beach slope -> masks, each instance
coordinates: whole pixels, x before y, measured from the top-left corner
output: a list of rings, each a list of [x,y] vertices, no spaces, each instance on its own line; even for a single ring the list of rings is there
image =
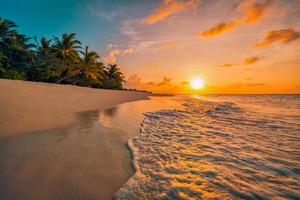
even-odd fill
[[[130,91],[95,89],[83,87],[45,83],[22,81],[0,79],[0,132],[0,136],[10,136],[19,134],[23,134],[35,132],[47,129],[62,127],[72,123],[75,118],[75,113],[90,110],[96,110],[113,106],[114,105],[126,102],[138,100],[147,99],[150,93]]]

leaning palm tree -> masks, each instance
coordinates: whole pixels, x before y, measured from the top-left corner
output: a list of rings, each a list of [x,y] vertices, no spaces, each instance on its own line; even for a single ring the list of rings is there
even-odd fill
[[[75,66],[70,68],[66,76],[59,80],[58,82],[61,82],[67,79],[71,78],[75,78],[81,75],[82,75],[87,78],[89,78],[95,81],[99,81],[103,78],[104,74],[104,67],[103,63],[99,62],[100,57],[97,53],[93,51],[89,51],[89,47],[87,46],[86,46],[84,51],[80,51],[83,57],[80,60],[80,64],[76,65]],[[75,82],[79,80],[74,80]]]
[[[77,51],[79,49],[81,49],[81,43],[80,41],[75,39],[76,34],[74,33],[69,34],[65,33],[66,34],[63,34],[61,39],[57,37],[54,37],[55,43],[54,48],[56,52],[58,57],[61,58],[64,64],[69,65],[73,63],[78,63],[80,59]]]
[[[36,48],[36,45],[31,43],[29,43],[31,39],[31,38],[26,36],[26,35],[15,33],[13,33],[10,38],[10,45],[15,48],[20,50],[24,49],[22,50],[29,50],[33,48]]]
[[[18,26],[13,22],[9,20],[6,20],[0,17],[0,40],[2,40],[2,43],[5,39],[5,38],[9,37],[14,33],[16,32],[15,28]]]
[[[103,84],[105,88],[114,89],[121,89],[123,88],[122,83],[125,82],[125,77],[118,66],[115,64],[110,64],[108,68],[105,71],[105,81],[104,79]]]
[[[108,79],[112,79],[116,80],[120,82],[124,82],[125,80],[125,78],[119,67],[118,68],[117,64],[110,64],[106,72],[106,74],[108,78]]]
[[[85,51],[78,51],[82,54],[83,58],[81,59],[82,63],[83,64],[88,65],[92,65],[98,62],[98,60],[100,57],[97,53],[93,51],[89,51],[89,47],[87,45],[84,50]]]
[[[7,48],[26,49],[30,49],[34,47],[36,45],[29,43],[30,38],[25,35],[21,34],[18,33],[15,28],[18,26],[13,22],[12,21],[3,19],[0,16],[0,41],[3,46],[3,48]]]
[[[25,71],[29,68],[34,56],[32,49],[34,45],[30,43],[30,38],[22,34],[19,34],[16,29],[17,25],[14,22],[0,18],[0,50],[2,55],[5,57],[1,59],[1,66],[6,68],[6,75],[3,75],[3,77],[22,79],[26,78],[26,74]]]

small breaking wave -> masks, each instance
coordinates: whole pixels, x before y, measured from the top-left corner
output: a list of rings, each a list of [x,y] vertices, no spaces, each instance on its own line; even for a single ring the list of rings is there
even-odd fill
[[[194,99],[188,99],[183,102],[185,110],[164,110],[156,112],[145,113],[145,118],[141,126],[140,135],[129,140],[128,144],[133,156],[133,163],[136,173],[115,195],[115,199],[208,199],[212,198],[233,199],[244,199],[299,198],[300,178],[300,152],[299,145],[300,139],[298,126],[272,118],[266,117],[249,111],[231,102],[223,102],[219,103]]]

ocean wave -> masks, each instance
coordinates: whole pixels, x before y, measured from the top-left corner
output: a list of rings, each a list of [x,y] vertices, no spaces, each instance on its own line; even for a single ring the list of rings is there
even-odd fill
[[[164,110],[156,112],[145,113],[145,118],[141,126],[140,135],[129,140],[128,144],[133,156],[133,164],[136,171],[134,175],[115,195],[115,199],[208,199],[212,198],[233,199],[244,199],[299,198],[300,178],[300,150],[298,146],[300,141],[299,130],[295,126],[270,117],[264,116],[240,107],[236,104],[229,102],[216,102],[193,99],[186,99],[183,103],[185,110]]]

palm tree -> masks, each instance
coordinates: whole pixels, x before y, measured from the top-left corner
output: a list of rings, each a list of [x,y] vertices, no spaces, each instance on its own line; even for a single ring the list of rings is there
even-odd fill
[[[105,88],[112,89],[121,89],[123,88],[122,83],[125,82],[125,77],[118,66],[115,64],[110,64],[108,68],[105,71],[105,80],[103,81],[103,85]]]
[[[45,55],[46,53],[50,53],[53,48],[51,45],[51,43],[52,39],[48,39],[44,37],[41,38],[40,42],[38,42],[36,37],[34,37],[36,43],[37,53],[40,54]]]
[[[7,58],[6,55],[4,55],[0,50],[0,68],[6,67],[5,66]]]
[[[83,56],[80,60],[80,64],[70,68],[67,75],[57,82],[61,82],[67,79],[72,77],[75,78],[81,75],[82,75],[87,78],[94,79],[92,80],[100,82],[101,79],[103,79],[104,73],[104,64],[98,61],[100,57],[97,53],[93,51],[89,51],[89,47],[87,46],[86,46],[84,51],[80,51],[80,52]],[[73,81],[81,81],[76,79]]]
[[[10,43],[10,45],[14,48],[21,50],[31,50],[32,48],[36,48],[36,45],[28,42],[32,39],[31,38],[26,36],[26,35],[15,33],[13,33],[10,37],[9,39]]]
[[[12,78],[17,77],[22,79],[26,78],[25,76],[25,72],[29,67],[34,55],[32,49],[35,45],[29,43],[30,38],[22,34],[19,34],[16,30],[17,25],[14,22],[0,18],[0,48],[1,54],[5,56],[1,62],[2,67],[5,67],[6,74],[2,73],[2,75],[0,76]]]
[[[84,51],[79,51],[83,56],[82,60],[81,58],[82,64],[87,65],[92,65],[98,62],[98,60],[100,57],[97,53],[93,51],[89,51],[89,47],[87,46],[86,46]]]
[[[8,63],[7,56],[8,48],[7,39],[12,33],[16,31],[15,29],[17,26],[14,22],[7,20],[4,19],[0,17],[0,62],[1,66],[0,67],[4,69],[0,71],[2,71],[5,69],[2,67],[7,67]]]
[[[9,20],[6,20],[0,17],[0,50],[2,55],[4,55],[1,57],[8,57],[8,55],[10,47],[10,38],[14,35],[16,34],[16,30],[14,29],[18,26],[15,23]]]
[[[5,42],[3,41],[8,37],[9,37],[16,32],[15,28],[18,26],[13,22],[9,20],[6,20],[0,17],[0,36],[1,42]]]
[[[30,68],[27,72],[27,79],[33,81],[35,81],[56,82],[58,78],[62,77],[60,76],[63,68],[64,69],[66,68],[65,67],[62,63],[61,59],[58,58],[54,49],[53,45],[51,45],[51,43],[52,39],[48,39],[44,37],[43,36],[39,42],[35,36],[34,38],[36,43],[36,47],[35,56]]]
[[[50,44],[52,40],[52,39],[47,40],[45,37],[42,37],[41,40],[41,47],[45,49],[49,49],[50,48]]]
[[[113,89],[122,89],[122,83],[125,82],[125,78],[117,65],[109,65],[106,68],[101,61],[99,55],[94,51],[90,51],[87,45],[83,51],[81,51],[81,42],[76,39],[76,34],[74,33],[69,34],[65,33],[60,38],[56,37],[49,39],[43,37],[39,42],[35,36],[36,45],[30,43],[31,39],[25,35],[21,34],[16,30],[17,26],[14,22],[0,18],[0,78],[21,79],[35,81],[39,81],[76,84],[77,85],[95,87],[101,87]]]
[[[25,35],[21,34],[20,34],[14,29],[18,26],[15,23],[9,20],[5,20],[0,17],[0,41],[2,44],[4,48],[10,46],[17,49],[21,50],[25,50],[30,49],[35,47],[35,45],[28,42],[32,38],[30,38]]]
[[[55,43],[54,48],[56,51],[58,57],[61,58],[64,64],[69,65],[74,63],[78,63],[79,59],[79,56],[77,50],[80,49],[81,49],[81,43],[80,41],[75,39],[76,34],[74,33],[69,34],[65,33],[66,34],[63,34],[61,39],[57,38],[59,37],[54,37]]]

